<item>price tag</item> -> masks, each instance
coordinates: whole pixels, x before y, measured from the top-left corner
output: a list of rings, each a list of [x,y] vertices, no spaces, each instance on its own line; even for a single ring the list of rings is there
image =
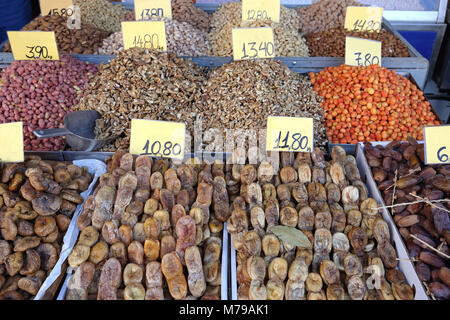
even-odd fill
[[[134,47],[147,48],[151,48],[160,51],[167,51],[166,36],[165,29],[165,25],[163,21],[131,21],[129,22],[122,22],[122,28],[124,45],[124,49],[128,49]]]
[[[280,117],[276,117],[270,116],[267,120],[266,151],[277,151],[300,152],[312,152],[313,148],[314,135],[313,122],[313,118]]]
[[[353,31],[380,31],[382,26],[383,7],[355,7],[349,6],[346,11],[345,24],[345,29]]]
[[[159,157],[179,159],[183,159],[184,155],[185,131],[185,124],[181,123],[164,121],[132,119],[131,124],[130,153],[140,155],[147,155]]]
[[[247,28],[233,29],[232,32],[233,56],[234,60],[247,60],[261,58],[275,58],[273,30],[269,27],[263,27],[261,28]]]
[[[40,0],[40,4],[41,14],[42,16],[49,15],[58,15],[66,17],[71,17],[74,13],[74,9],[70,8],[73,4],[73,0]]]
[[[375,64],[381,65],[381,50],[382,42],[380,41],[370,40],[351,37],[346,37],[345,60],[345,64],[353,66],[367,66]]]
[[[148,20],[154,17],[164,17],[172,19],[172,13],[171,0],[134,0],[135,8],[135,20]]]
[[[423,130],[424,134],[425,146],[425,160],[426,164],[450,164],[450,125],[443,125],[441,126],[425,126]]]
[[[280,22],[280,0],[242,0],[242,20],[245,21],[266,20],[268,19],[274,22]]]
[[[8,123],[0,124],[0,161],[5,162],[24,162],[23,133],[23,126],[22,122],[14,122]]]
[[[34,60],[38,59],[45,60],[59,60],[59,55],[56,41],[55,32],[51,31],[9,31],[7,32],[13,55],[15,60]]]

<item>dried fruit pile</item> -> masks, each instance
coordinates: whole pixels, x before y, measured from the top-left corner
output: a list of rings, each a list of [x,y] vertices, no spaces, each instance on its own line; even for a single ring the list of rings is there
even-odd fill
[[[193,102],[204,80],[203,69],[192,63],[172,54],[134,48],[119,52],[118,56],[107,64],[100,66],[99,72],[89,83],[81,95],[80,102],[72,109],[77,110],[97,110],[104,117],[97,121],[96,132],[97,137],[117,137],[113,146],[106,146],[104,150],[114,151],[118,149],[128,149],[130,134],[130,123],[132,118],[186,122],[188,130],[192,130],[195,115],[191,112]]]
[[[341,147],[334,147],[331,154],[332,162],[326,162],[321,149],[315,148],[313,153],[281,153],[281,170],[276,172],[268,162],[255,165],[233,165],[228,184],[234,183],[229,198],[233,200],[231,216],[227,222],[227,229],[232,235],[232,243],[237,252],[237,264],[238,298],[254,300],[342,300],[346,299],[409,300],[414,299],[414,291],[407,283],[404,274],[396,269],[398,262],[396,252],[392,244],[388,225],[378,211],[376,201],[368,196],[367,190],[360,177],[355,158],[347,155]],[[377,278],[375,285],[366,279],[367,271]]]
[[[229,217],[229,202],[224,177],[223,166],[211,165],[176,164],[165,160],[159,160],[153,163],[149,156],[140,156],[134,161],[132,155],[119,150],[114,155],[108,165],[108,172],[100,177],[100,183],[93,195],[89,196],[85,203],[83,212],[78,219],[78,225],[81,231],[77,244],[68,259],[69,264],[75,271],[69,282],[66,300],[115,300],[119,299],[132,300],[193,299],[220,299],[221,271],[221,255],[223,222]]]
[[[417,274],[431,296],[436,299],[450,299],[450,273],[448,256],[450,255],[449,245],[450,241],[450,200],[429,204],[425,202],[410,204],[406,203],[417,202],[420,198],[431,200],[441,200],[448,199],[450,195],[450,165],[438,165],[428,166],[424,164],[424,144],[418,144],[413,138],[408,138],[408,142],[391,142],[385,148],[379,145],[375,147],[368,143],[365,144],[365,154],[372,171],[375,180],[383,196],[386,205],[399,204],[404,204],[390,209],[394,215],[394,220],[405,241],[411,257],[415,262]],[[396,196],[393,202],[394,191]]]
[[[195,7],[192,0],[172,0],[172,17],[176,20],[182,22],[186,22],[196,28],[205,32],[209,32],[210,26],[210,16],[203,10],[199,8]]]
[[[77,54],[96,54],[103,41],[110,33],[99,29],[98,29],[91,25],[82,23],[80,29],[69,29],[67,26],[67,19],[57,15],[52,15],[50,16],[39,16],[26,25],[20,30],[25,31],[32,31],[36,30],[43,31],[54,31],[59,51],[62,52]],[[11,50],[9,43],[5,45],[4,51],[10,52]]]
[[[44,61],[40,60],[30,61],[15,61],[0,72],[0,123],[23,121],[24,149],[29,150],[52,151],[62,150],[64,146],[63,138],[38,139],[32,132],[37,129],[47,129],[63,127],[63,121],[65,116],[78,101],[77,93],[81,91],[92,75],[97,72],[97,67],[92,64],[79,61],[67,55],[61,55],[59,61]]]
[[[367,67],[356,67],[345,65],[335,67],[329,67],[318,73],[310,73],[310,78],[315,91],[323,98],[322,106],[325,111],[325,124],[330,142],[335,143],[350,143],[354,144],[360,141],[378,141],[405,140],[409,135],[421,141],[423,135],[422,130],[424,125],[436,125],[440,123],[423,94],[414,84],[394,71],[375,65]]]
[[[308,48],[305,41],[298,33],[298,16],[295,10],[281,6],[280,19],[280,23],[271,22],[270,20],[264,21],[246,22],[242,22],[242,7],[241,2],[231,2],[226,4],[220,5],[219,9],[212,14],[211,23],[211,30],[209,34],[209,42],[211,43],[213,56],[232,56],[232,29],[235,28],[261,27],[268,26],[273,28],[275,51],[276,56],[309,56]]]
[[[0,300],[17,300],[32,299],[37,293],[43,282],[58,260],[65,234],[77,205],[84,203],[80,193],[87,190],[92,179],[86,168],[80,168],[70,163],[41,161],[38,156],[27,157],[24,163],[9,164],[2,169],[2,176],[0,204],[2,208],[0,212]]]
[[[409,57],[408,47],[398,38],[384,29],[379,32],[368,32],[366,31],[362,32],[346,31],[343,27],[338,28],[333,28],[320,32],[315,32],[305,35],[305,38],[310,51],[310,56],[320,56],[341,57],[345,57],[345,37],[347,36],[374,40],[382,42],[382,57]]]
[[[73,3],[80,7],[81,13],[81,21],[92,25],[99,29],[110,32],[116,32],[121,30],[121,21],[123,17],[127,12],[127,11],[123,6],[119,5],[114,5],[105,0],[74,0]]]

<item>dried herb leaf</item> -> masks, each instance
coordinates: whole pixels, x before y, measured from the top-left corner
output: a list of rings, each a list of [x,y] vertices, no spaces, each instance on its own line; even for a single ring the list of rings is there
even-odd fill
[[[285,226],[272,226],[270,229],[279,239],[289,244],[294,246],[306,248],[310,248],[311,244],[307,236],[300,230],[293,227]]]

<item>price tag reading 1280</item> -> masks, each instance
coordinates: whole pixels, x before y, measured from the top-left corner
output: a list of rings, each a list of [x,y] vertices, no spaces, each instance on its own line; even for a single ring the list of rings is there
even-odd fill
[[[278,23],[280,19],[280,0],[242,0],[242,20],[245,21],[266,20],[270,20]]]
[[[172,158],[177,159],[183,159],[184,155],[185,129],[185,124],[181,123],[164,121],[132,119],[131,124],[130,153],[140,155],[148,155],[156,157]]]
[[[273,31],[271,27],[264,27],[260,28],[252,28],[232,29],[233,56],[234,60],[246,60],[262,58],[275,58],[275,53]]]
[[[276,151],[299,152],[312,152],[313,148],[313,118],[279,117],[268,117],[267,122],[266,151]]]
[[[382,42],[378,41],[363,39],[352,37],[346,37],[345,62],[345,64],[353,66],[367,66],[376,64],[381,65],[381,48]]]
[[[441,126],[425,126],[423,130],[424,131],[425,149],[425,160],[426,164],[450,164],[450,125],[443,125]]]
[[[7,32],[13,55],[15,60],[34,60],[38,59],[43,60],[59,60],[59,55],[55,36],[55,32],[37,31],[9,31]]]

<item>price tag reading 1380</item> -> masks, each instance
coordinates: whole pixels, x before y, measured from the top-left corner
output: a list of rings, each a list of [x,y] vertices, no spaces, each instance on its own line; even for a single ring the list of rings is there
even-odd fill
[[[275,58],[275,53],[273,31],[271,27],[264,27],[260,28],[252,28],[232,29],[233,56],[234,60],[246,60],[262,58]]]
[[[135,8],[135,20],[148,20],[155,17],[165,17],[171,19],[172,15],[171,0],[134,0]]]
[[[38,59],[43,60],[59,60],[59,55],[55,36],[55,32],[37,31],[9,31],[7,32],[13,55],[15,60],[34,60]]]
[[[346,37],[345,62],[345,64],[353,66],[367,66],[376,64],[381,65],[381,50],[382,42],[378,41],[363,39],[352,37]]]
[[[156,157],[172,158],[177,159],[183,159],[184,155],[185,129],[185,124],[181,123],[164,121],[132,119],[131,124],[130,153],[140,155],[148,155]]]
[[[426,164],[450,164],[450,125],[443,125],[441,126],[425,126],[423,130],[424,131],[425,149],[425,160]]]
[[[267,122],[266,151],[276,151],[299,152],[312,152],[313,148],[313,118],[276,117],[268,117]]]

